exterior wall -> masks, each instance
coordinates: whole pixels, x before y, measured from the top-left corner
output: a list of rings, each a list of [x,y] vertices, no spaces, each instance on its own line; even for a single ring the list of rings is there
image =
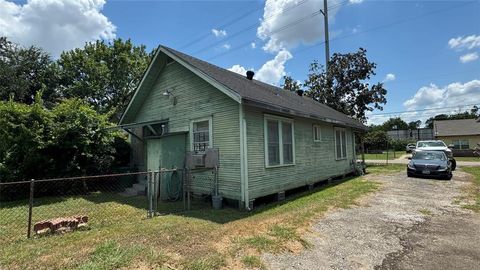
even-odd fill
[[[135,118],[135,122],[139,122],[169,119],[169,132],[189,131],[191,121],[199,118],[212,117],[213,139],[213,146],[219,149],[220,156],[219,183],[219,191],[224,197],[235,199],[241,199],[240,186],[240,179],[239,104],[179,64],[173,63],[166,66],[156,80]],[[186,136],[186,143],[187,151],[190,151],[190,136]],[[173,93],[170,97],[162,95],[167,89]],[[174,96],[176,100],[176,105],[174,105]]]
[[[274,113],[265,112],[258,108],[246,107],[245,114],[247,129],[248,180],[249,199],[251,199],[302,186],[353,171],[351,163],[354,157],[354,137],[350,128],[346,128],[347,148],[347,159],[343,160],[335,160],[334,124],[319,122],[303,118],[291,117],[294,121],[295,159],[295,165],[281,167],[265,168],[264,133],[264,113],[275,115]],[[313,142],[313,125],[321,125],[322,138],[322,142]]]
[[[469,144],[469,149],[474,149],[477,145],[477,143],[480,143],[480,135],[476,135],[474,136],[437,136],[436,138],[443,141],[448,145],[453,144],[452,140],[468,140]]]

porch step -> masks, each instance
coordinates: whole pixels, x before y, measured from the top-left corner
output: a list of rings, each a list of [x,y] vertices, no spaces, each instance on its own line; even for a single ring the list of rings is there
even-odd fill
[[[132,189],[136,190],[139,196],[140,195],[145,195],[145,188],[147,187],[146,185],[142,183],[143,184],[133,184]]]
[[[135,183],[137,184],[133,184],[133,186],[129,188],[127,188],[121,193],[119,194],[128,197],[143,195],[146,195],[146,191],[145,190],[146,186],[147,185]]]

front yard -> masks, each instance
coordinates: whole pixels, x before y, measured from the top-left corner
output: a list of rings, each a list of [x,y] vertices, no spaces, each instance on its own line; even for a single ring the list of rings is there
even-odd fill
[[[206,208],[147,219],[144,197],[128,198],[120,196],[106,197],[100,193],[81,198],[77,197],[64,200],[50,200],[41,202],[34,210],[34,220],[52,217],[52,215],[71,215],[77,213],[77,209],[87,209],[90,219],[88,228],[65,234],[25,239],[25,216],[14,215],[15,211],[25,211],[24,205],[3,205],[0,209],[0,239],[5,242],[0,244],[0,269],[56,269],[60,268],[75,269],[129,269],[133,268],[148,269],[189,269],[248,268],[265,269],[263,253],[277,254],[286,251],[310,250],[313,245],[302,237],[319,218],[332,208],[348,208],[356,203],[359,198],[378,189],[381,181],[370,179],[390,179],[406,169],[402,164],[368,166],[369,175],[365,177],[355,177],[348,180],[329,185],[320,186],[312,192],[306,192],[292,196],[282,203],[272,203],[258,207],[249,213],[230,208],[215,210]],[[475,211],[480,211],[480,168],[465,168],[463,170],[474,175],[475,181],[467,191],[471,204],[464,206]],[[442,182],[419,180],[411,180],[430,185],[443,186]],[[16,228],[18,233],[9,235],[5,232],[12,232],[12,228]],[[419,208],[420,213],[427,213],[423,208]],[[169,206],[178,209],[178,204]],[[401,184],[405,181],[397,181]]]
[[[121,201],[128,199],[119,197],[114,200],[107,200],[87,198],[76,198],[58,201],[51,201],[46,207],[66,210],[61,214],[70,214],[75,209],[89,209],[90,220],[88,229],[66,234],[35,238],[29,240],[24,238],[24,227],[25,217],[15,218],[0,221],[1,230],[5,232],[12,226],[17,226],[21,234],[3,236],[6,242],[0,245],[0,269],[74,268],[81,269],[151,268],[212,269],[223,267],[243,268],[248,267],[263,268],[259,255],[264,251],[275,252],[287,250],[299,250],[309,245],[301,236],[303,231],[309,228],[310,222],[333,207],[347,208],[361,196],[377,189],[378,184],[360,177],[356,177],[347,181],[320,187],[312,193],[299,194],[282,203],[273,203],[260,207],[249,213],[227,208],[220,210],[204,209],[146,219],[146,211],[141,202],[135,201]],[[15,206],[1,205],[0,217],[13,217],[12,211],[23,211]],[[39,208],[35,212],[40,213]]]

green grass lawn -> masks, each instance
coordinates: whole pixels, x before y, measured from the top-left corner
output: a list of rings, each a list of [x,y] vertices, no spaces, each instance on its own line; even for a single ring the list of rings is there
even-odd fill
[[[0,269],[101,269],[136,268],[149,269],[153,268],[194,269],[241,268],[264,268],[259,256],[264,251],[277,252],[308,247],[308,243],[301,236],[303,231],[308,228],[312,220],[319,217],[332,207],[346,208],[353,204],[361,196],[377,189],[378,184],[360,176],[346,181],[320,187],[313,192],[300,194],[281,203],[273,203],[260,207],[249,213],[230,208],[219,210],[205,208],[147,219],[144,197],[128,198],[110,194],[107,199],[100,193],[84,197],[75,197],[63,199],[41,199],[36,201],[39,206],[34,208],[34,221],[53,217],[87,213],[90,219],[88,228],[60,235],[54,235],[25,239],[26,202],[4,203],[0,206],[0,248]],[[166,207],[179,207],[166,204]]]
[[[365,159],[368,160],[386,160],[387,158],[387,152],[385,151],[381,154],[365,154]],[[405,154],[406,154],[405,151],[389,151],[388,154],[388,159],[391,160],[396,159]],[[361,158],[361,157],[362,156],[358,157]]]
[[[456,157],[454,158],[458,161],[469,161],[480,162],[480,158],[478,157]]]
[[[462,170],[473,175],[473,184],[468,188],[469,198],[474,202],[471,204],[469,204],[465,206],[466,208],[471,209],[477,212],[480,212],[480,167],[462,167]]]

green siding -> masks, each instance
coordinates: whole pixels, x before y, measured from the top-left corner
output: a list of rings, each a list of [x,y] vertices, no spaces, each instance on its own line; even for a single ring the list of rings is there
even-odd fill
[[[246,106],[245,115],[247,127],[248,182],[249,196],[251,199],[282,191],[327,179],[327,178],[344,174],[352,171],[351,163],[353,158],[353,138],[351,129],[346,128],[347,146],[347,160],[335,160],[334,126],[331,124],[313,121],[309,119],[283,116],[294,119],[295,152],[295,165],[282,167],[268,168],[265,167],[264,145],[264,112],[260,109]],[[314,142],[312,130],[314,124],[321,126],[322,138],[322,142]]]
[[[184,131],[189,131],[191,120],[204,117],[212,117],[213,137],[213,146],[219,149],[220,157],[219,182],[219,191],[225,197],[235,199],[241,199],[240,186],[240,164],[239,121],[239,104],[178,63],[173,63],[165,66],[152,86],[136,116],[134,122],[169,119],[169,132]],[[176,97],[176,105],[173,104],[173,98],[162,95],[167,89],[172,91],[173,96]],[[190,150],[190,137],[187,135],[186,142],[187,150]]]

